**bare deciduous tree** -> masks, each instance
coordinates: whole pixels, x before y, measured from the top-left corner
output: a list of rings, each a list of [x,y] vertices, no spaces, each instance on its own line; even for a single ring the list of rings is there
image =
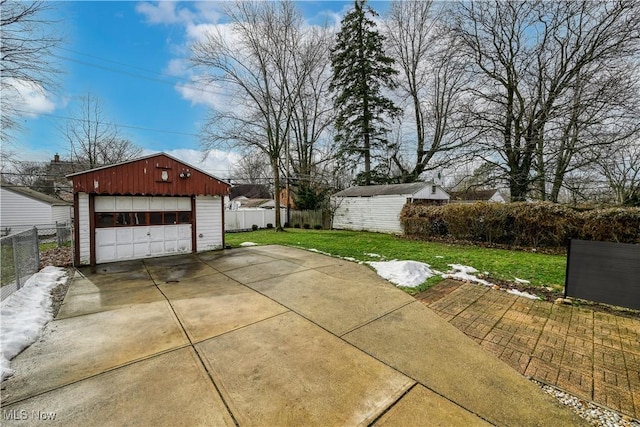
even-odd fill
[[[229,19],[234,43],[230,42],[219,28],[208,33],[204,40],[193,43],[191,60],[193,64],[207,72],[203,79],[207,83],[218,84],[233,92],[234,108],[213,111],[203,130],[203,149],[215,148],[229,143],[234,146],[247,148],[251,147],[261,151],[268,157],[273,175],[276,213],[275,228],[281,230],[279,193],[281,188],[281,164],[291,132],[293,107],[296,103],[297,81],[289,78],[301,38],[302,18],[290,1],[276,2],[237,2],[226,8],[226,14]]]
[[[119,135],[117,126],[107,120],[101,101],[92,94],[82,97],[82,102],[76,117],[68,120],[61,131],[69,144],[69,158],[80,169],[93,168],[104,165],[117,163],[132,159],[140,155],[142,150],[127,139]]]
[[[640,50],[640,5],[634,1],[616,0],[607,2],[478,2],[458,3],[458,13],[451,28],[478,76],[468,92],[475,104],[469,113],[473,124],[480,136],[474,141],[484,153],[486,160],[494,162],[503,169],[511,191],[512,200],[524,200],[537,182],[538,198],[547,199],[547,178],[550,168],[546,161],[555,159],[557,168],[552,176],[557,188],[572,161],[579,159],[578,152],[588,151],[588,144],[583,143],[586,134],[607,125],[611,116],[594,114],[593,108],[585,108],[593,99],[592,95],[608,93],[597,98],[601,104],[611,98],[618,105],[620,96],[628,92],[628,86],[617,84],[605,91],[600,90],[616,80],[606,80],[612,69],[625,70],[633,61],[637,61]],[[613,127],[607,127],[611,137]],[[591,93],[588,97],[583,87]],[[607,144],[602,140],[596,144]]]
[[[60,39],[54,35],[50,28],[53,23],[47,15],[51,8],[52,3],[43,1],[32,1],[0,0],[0,58],[0,78],[2,95],[0,99],[1,120],[0,125],[0,140],[4,144],[9,141],[10,131],[20,128],[16,118],[24,113],[19,110],[21,102],[21,90],[27,87],[32,90],[43,91],[54,86],[57,68],[52,60],[52,49],[59,44]]]
[[[400,173],[399,181],[406,182],[418,180],[423,172],[444,166],[448,157],[441,155],[457,147],[458,139],[454,135],[454,126],[457,104],[460,100],[465,79],[464,68],[454,40],[443,33],[437,24],[444,7],[435,5],[432,1],[397,1],[392,2],[384,24],[389,52],[401,69],[396,92],[407,101],[413,116],[410,121],[415,127],[415,138],[406,138],[415,142],[413,156],[408,156],[410,160],[404,160],[400,153],[409,148],[406,140],[398,141],[396,152],[391,157]]]

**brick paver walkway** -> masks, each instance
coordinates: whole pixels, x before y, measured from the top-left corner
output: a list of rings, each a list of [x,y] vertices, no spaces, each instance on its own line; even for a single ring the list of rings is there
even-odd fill
[[[629,318],[576,307],[532,300],[482,286],[448,280],[417,296],[425,304],[488,350],[523,374],[548,384],[556,386],[583,399],[587,399],[636,418],[640,418],[640,318]]]

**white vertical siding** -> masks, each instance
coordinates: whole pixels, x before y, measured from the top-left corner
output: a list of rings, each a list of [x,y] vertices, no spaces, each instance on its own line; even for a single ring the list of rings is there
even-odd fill
[[[402,233],[402,229],[399,217],[402,209],[407,200],[406,196],[391,195],[391,196],[357,197],[334,198],[334,203],[339,205],[335,212],[333,222],[333,228],[339,229],[356,230],[362,230],[387,233]]]
[[[222,200],[220,197],[208,196],[196,196],[196,210],[195,214],[196,224],[196,237],[197,251],[204,251],[208,250],[219,249],[223,247],[223,230],[224,226],[222,220]]]
[[[80,264],[90,264],[90,233],[89,210],[89,195],[81,192],[82,193],[78,193],[78,225],[79,241],[77,242],[79,249]]]
[[[31,228],[35,225],[46,224],[51,224],[55,222],[52,217],[52,205],[14,192],[4,188],[0,187],[0,227],[10,227],[12,233]],[[14,227],[19,225],[24,227]]]
[[[70,224],[71,222],[72,212],[73,206],[52,206],[52,223],[63,223]]]

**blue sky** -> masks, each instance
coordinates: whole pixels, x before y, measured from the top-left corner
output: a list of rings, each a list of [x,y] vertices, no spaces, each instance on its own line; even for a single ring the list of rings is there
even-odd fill
[[[234,152],[212,153],[207,163],[198,163],[201,154],[197,133],[210,105],[216,105],[210,94],[181,88],[181,84],[187,83],[192,73],[187,67],[188,43],[197,38],[208,25],[222,22],[220,7],[223,2],[212,1],[200,2],[70,1],[54,3],[58,21],[55,28],[65,41],[54,51],[62,71],[59,88],[43,96],[33,96],[25,108],[38,112],[22,118],[25,131],[15,135],[20,160],[49,161],[56,152],[63,157],[68,153],[68,146],[58,129],[66,123],[65,117],[74,117],[82,97],[90,93],[102,100],[105,117],[117,124],[129,126],[119,128],[120,134],[144,149],[146,153],[165,151],[223,177],[228,174],[229,165],[239,158]],[[352,5],[351,1],[305,1],[296,3],[310,24],[326,20],[338,22],[346,10]],[[386,2],[371,2],[373,8],[382,13],[387,6]]]

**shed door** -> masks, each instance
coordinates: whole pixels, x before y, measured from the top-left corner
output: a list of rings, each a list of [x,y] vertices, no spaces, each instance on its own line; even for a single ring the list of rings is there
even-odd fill
[[[97,263],[136,259],[180,253],[190,253],[192,249],[192,224],[191,199],[187,197],[145,197],[123,196],[95,196],[95,251]]]

